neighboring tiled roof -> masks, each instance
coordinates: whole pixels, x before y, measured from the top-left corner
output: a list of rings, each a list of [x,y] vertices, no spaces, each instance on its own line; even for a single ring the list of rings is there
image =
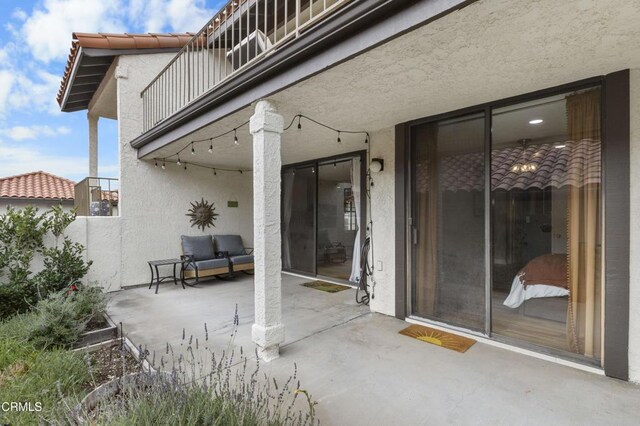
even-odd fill
[[[74,181],[41,171],[2,178],[0,178],[0,198],[48,199],[63,200],[74,200]]]
[[[114,50],[160,49],[177,49],[181,48],[195,35],[191,33],[145,34],[126,34],[90,33],[72,33],[72,44],[61,84],[57,96],[58,104],[62,106],[62,103],[80,47],[87,48]]]
[[[524,152],[522,147],[499,148],[492,151],[491,178],[491,190],[511,190],[515,189],[524,190],[532,188],[542,189],[548,187],[581,186],[601,182],[601,144],[599,140],[584,139],[578,142],[568,141],[563,143],[532,145],[527,146]],[[438,161],[439,173],[439,190],[444,191],[481,191],[484,187],[484,153],[478,152],[445,156]],[[420,164],[417,168],[416,184],[419,192],[426,192],[429,184],[426,167]],[[512,167],[518,163],[535,164],[537,170],[528,172],[513,172]]]

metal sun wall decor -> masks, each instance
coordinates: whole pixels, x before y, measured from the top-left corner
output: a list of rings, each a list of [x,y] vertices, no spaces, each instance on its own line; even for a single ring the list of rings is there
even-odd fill
[[[196,201],[191,203],[191,208],[186,215],[190,217],[191,227],[196,226],[204,231],[206,227],[215,226],[214,222],[219,214],[215,213],[215,208],[213,203],[210,203],[202,198],[200,202]]]

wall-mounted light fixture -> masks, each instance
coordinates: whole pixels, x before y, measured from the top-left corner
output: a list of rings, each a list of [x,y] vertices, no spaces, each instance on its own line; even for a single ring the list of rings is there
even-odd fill
[[[380,158],[373,158],[371,160],[369,169],[371,173],[376,173],[380,172],[384,170],[384,160]]]

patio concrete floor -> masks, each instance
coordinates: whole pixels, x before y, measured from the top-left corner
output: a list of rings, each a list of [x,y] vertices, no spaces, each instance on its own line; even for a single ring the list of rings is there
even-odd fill
[[[279,359],[261,366],[262,370],[281,380],[290,376],[296,363],[302,385],[318,403],[316,410],[322,424],[341,425],[503,424],[508,425],[572,424],[637,425],[640,420],[640,387],[495,347],[479,342],[462,354],[397,334],[409,324],[394,318],[374,313],[355,303],[355,289],[330,294],[300,286],[304,279],[283,275],[283,319],[286,331],[286,340]],[[253,283],[251,277],[241,276],[235,281],[213,281],[185,290],[172,284],[162,284],[158,295],[144,287],[114,293],[108,310],[114,320],[123,322],[125,333],[137,344],[162,353],[167,342],[179,347],[185,327],[187,340],[191,334],[204,342],[204,323],[207,322],[209,340],[213,346],[228,347],[237,303],[239,324],[234,343],[252,351],[251,328],[253,321]]]

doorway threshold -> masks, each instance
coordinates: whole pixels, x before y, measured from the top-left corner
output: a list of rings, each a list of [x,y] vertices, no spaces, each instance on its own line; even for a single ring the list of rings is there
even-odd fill
[[[428,325],[433,328],[459,335],[465,337],[476,339],[478,342],[535,358],[570,367],[579,370],[602,376],[605,376],[604,370],[601,368],[570,360],[558,356],[542,353],[510,344],[504,343],[491,338],[482,333],[472,331],[453,326],[443,323],[419,317],[412,316],[404,319],[408,323],[420,325]]]
[[[355,289],[358,286],[352,282],[345,280],[339,279],[323,276],[317,275],[315,276],[311,275],[307,275],[283,270],[281,273],[286,275],[298,277],[307,279],[314,280],[324,281],[329,283],[348,286]]]

